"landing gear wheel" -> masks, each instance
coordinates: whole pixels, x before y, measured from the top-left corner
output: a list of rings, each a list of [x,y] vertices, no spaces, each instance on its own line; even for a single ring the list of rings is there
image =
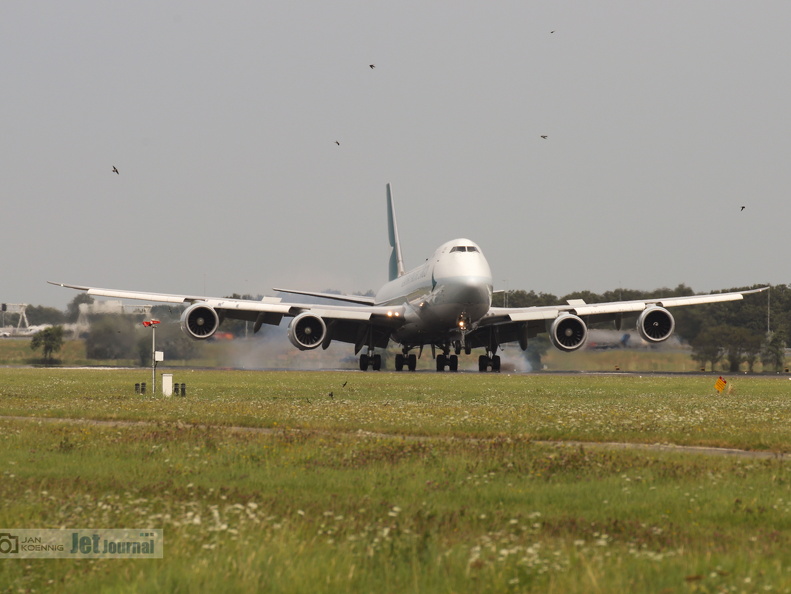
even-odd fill
[[[360,356],[359,366],[361,371],[367,371],[369,364],[369,356],[366,354],[364,354]]]
[[[495,355],[491,357],[482,354],[479,358],[479,372],[486,372],[491,367],[491,372],[500,372],[501,365],[501,361],[500,356]]]
[[[372,367],[374,371],[379,371],[381,368],[381,355],[377,354],[372,356]]]
[[[458,356],[456,355],[451,355],[449,358],[449,370],[453,372],[457,371],[458,369]]]
[[[399,353],[395,355],[395,370],[400,372],[401,371],[402,371],[405,364],[405,357],[403,354]]]
[[[417,358],[415,354],[410,354],[407,358],[407,364],[409,371],[415,371],[416,369],[417,362]]]
[[[447,363],[446,360],[446,356],[443,354],[441,354],[436,357],[436,370],[439,372],[445,371],[444,370]]]

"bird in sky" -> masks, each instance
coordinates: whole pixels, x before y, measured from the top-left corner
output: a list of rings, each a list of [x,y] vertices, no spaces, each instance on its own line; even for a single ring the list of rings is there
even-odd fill
[[[371,69],[375,69],[375,65],[374,64],[370,64],[369,66]]]
[[[740,212],[741,211],[742,211],[747,207],[745,206],[741,206]]]
[[[336,145],[340,146],[340,142],[336,140],[336,142],[335,140]]]
[[[550,31],[550,33],[552,34],[556,31],[554,30]]]
[[[542,140],[543,139],[547,139],[549,137],[546,135],[541,135]]]
[[[113,166],[112,171],[113,172],[117,174],[119,174],[119,172],[116,166]]]

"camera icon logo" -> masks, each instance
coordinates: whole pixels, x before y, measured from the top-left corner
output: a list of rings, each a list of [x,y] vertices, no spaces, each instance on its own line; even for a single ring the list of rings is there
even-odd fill
[[[10,533],[0,533],[0,554],[19,554],[19,537]]]

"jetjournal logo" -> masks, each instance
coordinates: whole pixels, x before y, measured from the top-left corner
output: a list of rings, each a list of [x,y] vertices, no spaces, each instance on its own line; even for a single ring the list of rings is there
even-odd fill
[[[121,558],[126,559],[131,558],[148,559],[163,558],[164,548],[163,529],[0,529],[0,559],[7,558]]]

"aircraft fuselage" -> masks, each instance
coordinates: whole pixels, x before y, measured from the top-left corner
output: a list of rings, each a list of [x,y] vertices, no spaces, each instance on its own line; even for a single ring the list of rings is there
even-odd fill
[[[392,338],[401,344],[411,346],[448,341],[449,335],[452,340],[459,340],[465,330],[469,330],[490,310],[492,294],[492,275],[487,261],[479,247],[468,239],[460,238],[442,244],[424,264],[389,282],[376,294],[376,305],[404,305],[406,323],[393,333]]]

